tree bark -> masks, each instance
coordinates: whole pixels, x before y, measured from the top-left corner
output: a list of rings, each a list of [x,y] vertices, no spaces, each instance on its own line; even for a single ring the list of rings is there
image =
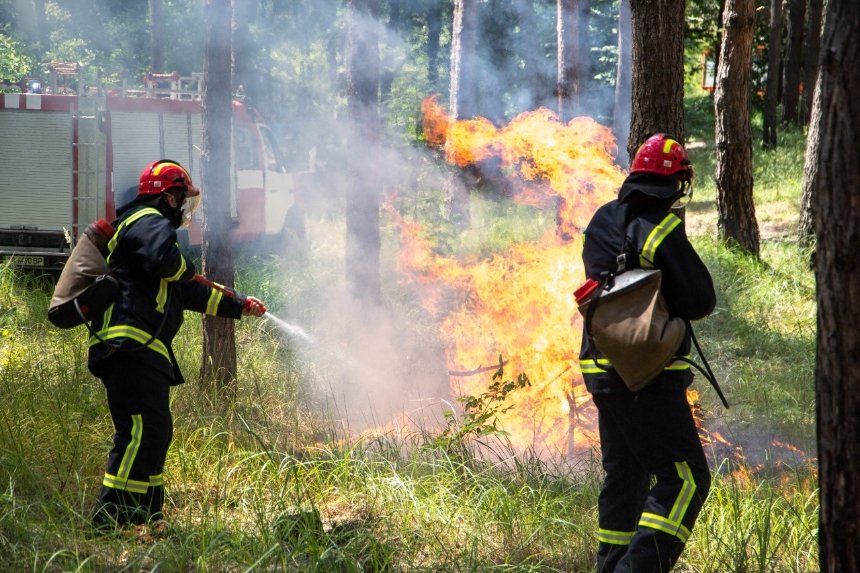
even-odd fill
[[[588,0],[557,0],[557,85],[556,89],[558,112],[560,119],[565,122],[582,112],[582,100],[586,87],[589,62],[588,53]]]
[[[260,59],[255,52],[255,42],[251,32],[251,24],[257,19],[258,0],[239,0],[234,5],[232,45],[233,43],[233,84],[239,92],[239,86],[252,106],[261,111],[265,117],[269,117],[269,111],[263,103],[270,99],[262,97],[262,83],[263,73],[259,72],[255,65]]]
[[[231,225],[230,194],[232,183],[230,167],[232,132],[231,63],[231,0],[204,0],[204,50],[203,137],[202,176],[205,196],[203,201],[204,213],[202,252],[202,271],[208,278],[225,285],[233,287],[235,271],[230,236]],[[236,394],[236,352],[234,322],[230,319],[203,315],[203,360],[201,375],[203,380],[213,380],[217,392],[226,394],[228,400]]]
[[[150,23],[150,46],[151,50],[150,67],[150,72],[159,73],[165,72],[165,61],[164,50],[165,32],[163,12],[163,0],[148,0]]]
[[[804,58],[803,67],[803,106],[801,116],[803,124],[809,123],[813,107],[814,88],[816,84],[819,68],[823,0],[810,0],[807,12],[807,27],[805,35],[805,43],[803,51]]]
[[[806,0],[790,0],[786,57],[784,68],[783,95],[783,123],[800,124],[800,117],[798,110],[800,91],[803,56],[802,52],[804,43],[804,26],[806,7]]]
[[[769,150],[777,147],[777,108],[779,84],[779,75],[781,56],[782,10],[782,0],[771,0],[770,7],[767,77],[765,89],[763,117],[763,146]]]
[[[799,231],[799,242],[807,247],[814,242],[815,228],[816,204],[819,185],[818,171],[819,167],[818,159],[820,144],[821,105],[820,92],[820,83],[816,82],[813,92],[813,100],[806,146],[801,199]]]
[[[455,119],[469,119],[477,116],[478,92],[476,47],[477,49],[477,0],[455,0],[452,27],[449,103],[450,115]],[[445,187],[445,197],[446,209],[452,222],[459,228],[468,228],[470,224],[470,188],[474,182],[475,177],[472,169],[467,169],[448,178]]]
[[[632,109],[630,133],[627,144],[628,154],[632,157],[639,145],[654,133],[668,133],[680,142],[684,140],[683,86],[684,77],[683,54],[683,42],[685,19],[685,0],[631,0],[632,56]]]
[[[348,14],[347,45],[347,88],[348,112],[353,125],[349,168],[354,177],[346,193],[346,278],[351,293],[358,301],[374,306],[381,305],[380,264],[379,200],[381,183],[379,174],[369,167],[375,164],[374,154],[379,147],[381,129],[379,114],[380,61],[377,30],[378,0],[349,0],[347,4]]]
[[[718,227],[721,237],[735,242],[742,248],[755,256],[759,256],[759,232],[756,220],[753,198],[752,153],[752,143],[749,96],[751,88],[752,43],[755,21],[755,0],[726,0],[723,24],[724,29],[720,63],[717,72],[715,96],[715,133],[717,157],[715,178],[718,192]]]
[[[860,359],[860,336],[856,327],[860,322],[860,266],[855,263],[860,248],[860,219],[857,214],[860,203],[860,158],[857,151],[860,138],[860,107],[856,104],[860,89],[860,4],[855,0],[828,0],[823,33],[820,84],[821,112],[818,198],[816,212],[816,270],[818,313],[816,380],[820,499],[820,572],[825,573],[860,571],[860,466]]]
[[[438,2],[430,2],[427,7],[426,12],[426,18],[428,30],[428,39],[426,49],[426,53],[428,61],[428,82],[432,90],[435,90],[439,77],[439,72],[438,68],[439,64],[440,39],[442,30],[443,20],[441,9],[441,4]]]
[[[632,65],[631,32],[630,0],[620,0],[618,32],[618,56],[616,71],[616,81],[614,97],[613,129],[618,145],[617,163],[622,167],[627,167],[630,159],[626,146],[630,132]]]

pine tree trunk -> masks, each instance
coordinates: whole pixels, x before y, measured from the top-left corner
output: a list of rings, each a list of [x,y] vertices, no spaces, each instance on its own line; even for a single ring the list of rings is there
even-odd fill
[[[819,70],[820,49],[823,0],[809,0],[809,5],[807,13],[807,27],[805,35],[805,43],[803,51],[804,58],[803,69],[803,98],[802,121],[805,124],[809,123],[813,107],[814,90]]]
[[[588,0],[557,0],[557,87],[558,113],[562,121],[566,121],[582,112],[582,99],[586,88],[587,72],[589,63],[588,52]]]
[[[353,123],[350,162],[351,181],[346,194],[346,220],[347,230],[346,259],[346,273],[349,289],[357,300],[372,306],[381,305],[379,203],[381,182],[377,171],[368,168],[376,162],[373,156],[379,147],[381,129],[379,115],[380,65],[378,34],[374,25],[379,12],[378,0],[348,0],[347,7],[349,12],[347,47],[347,92],[349,117]]]
[[[828,0],[823,38],[820,82],[821,113],[818,198],[816,212],[816,271],[818,310],[818,335],[816,377],[820,498],[819,544],[821,573],[840,573],[860,570],[860,412],[860,337],[857,327],[860,322],[860,266],[855,263],[860,247],[860,219],[856,216],[860,203],[860,161],[857,154],[860,137],[860,107],[856,104],[860,89],[860,4],[855,0]]]
[[[803,56],[802,51],[804,43],[804,26],[806,7],[806,0],[790,0],[787,47],[784,69],[783,96],[783,114],[782,121],[785,123],[800,124],[800,116],[798,112]]]
[[[781,55],[782,11],[782,0],[771,0],[770,7],[770,16],[768,50],[768,66],[764,100],[763,121],[763,147],[773,150],[777,145],[777,108],[779,84],[779,78]]]
[[[667,133],[682,142],[684,137],[683,85],[684,77],[683,54],[684,48],[685,0],[631,0],[632,54],[632,108],[630,133],[627,144],[628,153],[632,157],[640,144],[654,133]]]
[[[156,73],[161,73],[165,72],[164,44],[165,34],[163,11],[163,0],[148,0],[150,23],[150,46],[151,50],[150,65],[150,71]]]
[[[813,92],[813,98],[812,109],[807,137],[801,199],[799,231],[799,241],[807,247],[814,242],[815,226],[815,207],[817,199],[819,182],[818,172],[819,166],[818,159],[820,144],[821,105],[820,92],[820,85],[816,82]]]
[[[203,150],[202,163],[203,189],[205,194],[202,253],[202,272],[211,280],[229,286],[233,286],[235,273],[230,236],[231,224],[230,201],[231,173],[230,168],[232,113],[231,82],[231,4],[229,0],[205,0],[204,5],[204,70],[205,84],[203,98]],[[234,323],[231,319],[203,316],[203,360],[200,378],[214,381],[216,391],[231,399],[236,393],[236,351]]]
[[[476,59],[478,16],[477,11],[477,0],[455,0],[452,30],[449,105],[450,115],[456,119],[471,119],[477,114],[478,94]],[[452,222],[459,228],[468,228],[470,224],[470,188],[475,178],[471,169],[450,176],[445,186],[445,197],[446,209]]]
[[[439,62],[440,40],[443,22],[440,6],[430,2],[427,8],[426,17],[427,21],[428,39],[426,47],[426,53],[428,61],[428,82],[432,90],[435,91],[439,76]]]
[[[720,62],[717,72],[715,98],[715,133],[717,157],[715,178],[718,192],[718,227],[722,238],[733,240],[745,250],[757,256],[759,252],[759,235],[753,198],[752,157],[752,143],[749,96],[751,88],[752,43],[755,21],[755,0],[727,0],[723,20],[724,31]]]
[[[626,168],[630,160],[626,147],[630,131],[631,107],[632,53],[630,37],[631,27],[630,0],[620,0],[618,32],[618,57],[616,69],[616,81],[614,98],[613,129],[618,145],[618,151],[617,164]]]

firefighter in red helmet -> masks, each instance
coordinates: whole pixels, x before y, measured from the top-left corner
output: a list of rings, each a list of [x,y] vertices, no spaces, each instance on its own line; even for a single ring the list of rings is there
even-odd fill
[[[183,322],[183,311],[187,310],[236,319],[243,315],[262,316],[267,309],[257,298],[241,295],[234,299],[191,279],[195,276],[194,264],[179,251],[176,230],[188,221],[201,195],[187,170],[177,162],[165,159],[151,163],[140,173],[137,197],[120,209],[114,223],[115,233],[108,246],[107,264],[120,286],[120,296],[102,315],[93,320],[93,334],[89,341],[88,369],[103,381],[115,431],[99,497],[91,520],[98,531],[110,531],[127,524],[153,523],[161,520],[164,499],[163,468],[172,435],[172,418],[169,406],[169,387],[184,382],[170,343]]]
[[[598,572],[667,572],[677,562],[710,488],[710,472],[685,393],[693,378],[689,362],[691,336],[689,327],[673,359],[656,379],[639,392],[631,392],[584,331],[580,359],[582,375],[597,407],[602,461],[605,475],[598,501]],[[598,280],[606,273],[617,273],[621,264],[629,268],[654,268],[662,271],[662,290],[670,315],[689,321],[708,316],[717,302],[711,276],[686,236],[684,223],[672,210],[690,196],[693,174],[684,146],[667,134],[657,134],[647,139],[638,149],[616,199],[598,208],[586,229],[582,256],[587,277]]]

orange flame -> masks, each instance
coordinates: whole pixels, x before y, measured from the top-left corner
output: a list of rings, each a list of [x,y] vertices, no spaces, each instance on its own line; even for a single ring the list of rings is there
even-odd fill
[[[425,136],[430,145],[443,149],[446,160],[458,166],[478,165],[487,160],[496,160],[515,201],[540,207],[556,206],[558,229],[535,242],[519,244],[488,259],[459,260],[437,254],[417,223],[404,220],[391,207],[387,210],[402,234],[399,270],[418,286],[424,306],[440,320],[453,390],[459,393],[477,396],[486,390],[500,354],[505,360],[506,380],[526,372],[532,385],[509,395],[507,405],[514,406],[500,416],[499,423],[517,449],[531,448],[542,453],[571,453],[580,447],[589,448],[595,443],[595,415],[579,370],[578,357],[582,327],[571,292],[585,279],[581,263],[581,232],[598,206],[612,199],[625,174],[612,162],[616,148],[610,130],[585,117],[564,124],[547,108],[522,114],[500,129],[484,118],[462,121],[451,119],[431,96],[423,102]]]

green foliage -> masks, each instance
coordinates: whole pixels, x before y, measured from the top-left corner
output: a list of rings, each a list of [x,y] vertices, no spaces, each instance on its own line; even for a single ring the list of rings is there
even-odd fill
[[[530,386],[530,381],[525,373],[520,373],[515,381],[511,380],[504,380],[504,360],[500,354],[498,368],[492,377],[492,382],[486,391],[477,396],[466,395],[458,396],[457,401],[463,406],[463,413],[459,421],[455,412],[450,410],[445,412],[446,426],[441,432],[436,442],[442,445],[462,444],[471,438],[478,438],[484,436],[503,436],[507,434],[499,425],[498,416],[510,410],[513,405],[505,405],[505,401],[510,393]]]
[[[0,82],[6,81],[13,83],[19,82],[26,78],[31,72],[33,64],[32,59],[26,52],[26,47],[0,29]],[[8,88],[0,83],[0,92],[6,91]],[[17,86],[13,90],[18,91]]]

